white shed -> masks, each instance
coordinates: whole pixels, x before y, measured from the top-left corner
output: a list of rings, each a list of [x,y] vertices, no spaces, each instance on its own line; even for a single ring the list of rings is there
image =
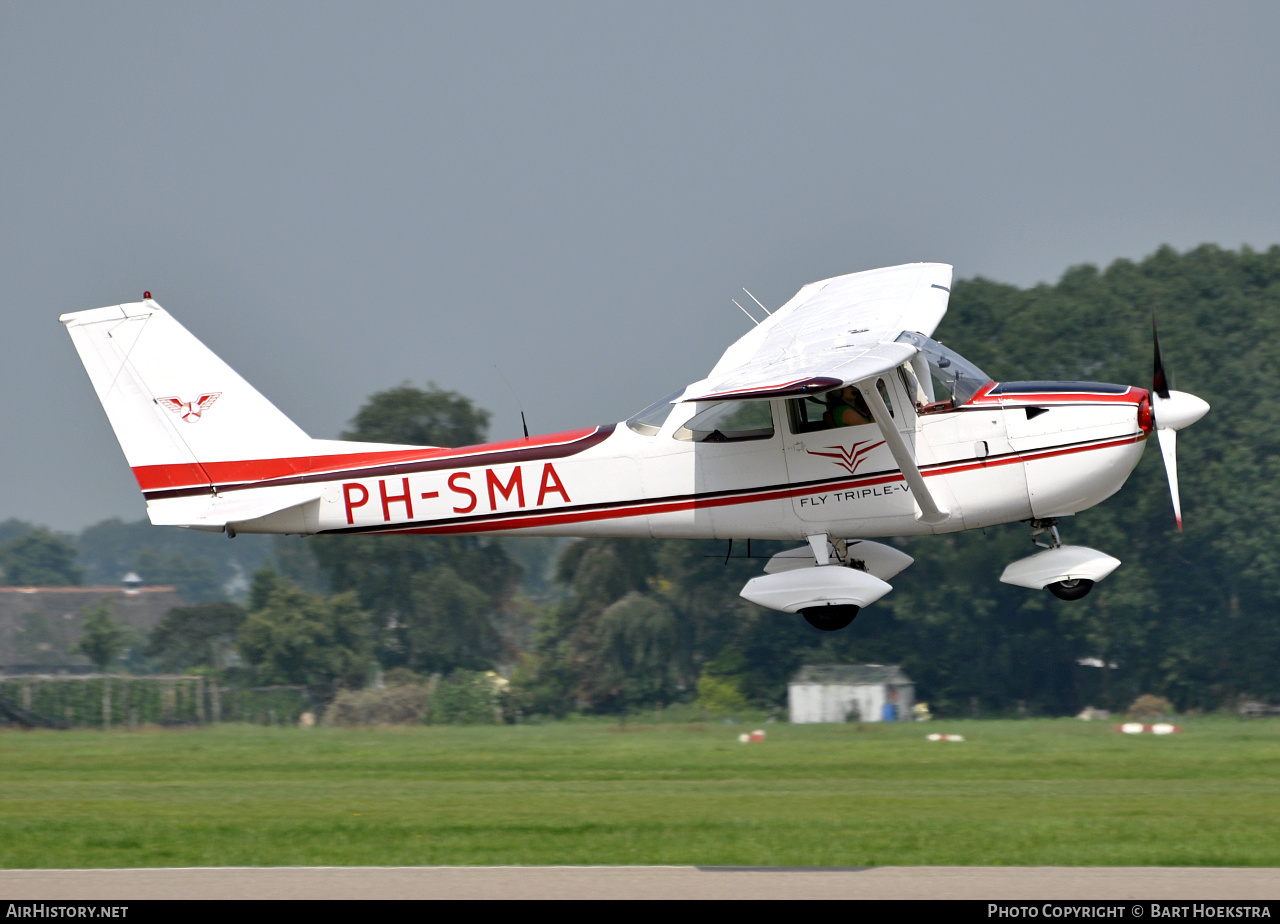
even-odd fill
[[[809,723],[859,721],[868,722],[910,720],[914,701],[914,685],[897,665],[808,665],[801,668],[788,685],[789,716],[792,723]]]

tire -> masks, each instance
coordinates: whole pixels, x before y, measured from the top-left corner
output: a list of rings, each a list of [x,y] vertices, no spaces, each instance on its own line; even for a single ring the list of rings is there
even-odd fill
[[[1085,579],[1077,579],[1073,580],[1057,582],[1046,585],[1046,587],[1052,594],[1060,599],[1070,601],[1080,599],[1088,594],[1094,585],[1093,581]]]
[[[853,605],[830,605],[826,606],[810,607],[800,610],[801,614],[808,623],[816,629],[827,632],[840,630],[850,625],[859,613],[860,607]]]

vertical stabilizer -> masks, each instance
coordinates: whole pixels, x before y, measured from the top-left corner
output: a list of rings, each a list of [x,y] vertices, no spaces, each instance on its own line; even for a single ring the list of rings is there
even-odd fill
[[[150,300],[63,315],[60,320],[67,328],[128,461],[144,490],[212,485],[204,463],[307,455],[310,437],[155,302]]]

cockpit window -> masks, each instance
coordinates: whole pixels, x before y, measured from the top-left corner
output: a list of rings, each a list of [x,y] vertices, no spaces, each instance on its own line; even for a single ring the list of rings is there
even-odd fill
[[[897,338],[898,342],[909,343],[919,348],[929,370],[934,401],[945,401],[949,399],[955,407],[965,404],[991,379],[975,365],[943,345],[917,332],[905,332]]]
[[[639,434],[650,436],[657,434],[673,409],[673,402],[683,393],[683,389],[667,396],[644,409],[625,421],[628,427]]]
[[[697,414],[673,434],[675,439],[696,442],[725,442],[768,439],[774,435],[774,427],[770,401],[728,401],[717,403]]]

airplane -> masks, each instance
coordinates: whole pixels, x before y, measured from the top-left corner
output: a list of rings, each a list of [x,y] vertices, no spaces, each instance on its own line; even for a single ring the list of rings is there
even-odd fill
[[[729,347],[707,376],[618,423],[456,449],[312,439],[152,299],[61,316],[145,498],[150,523],[227,534],[503,534],[588,537],[792,540],[803,544],[772,557],[740,594],[761,606],[799,615],[818,630],[837,631],[893,588],[888,582],[914,560],[896,547],[873,539],[948,533],[1026,521],[1039,551],[1006,567],[1000,581],[1078,600],[1121,564],[1105,552],[1061,542],[1059,520],[1104,501],[1124,485],[1153,431],[1161,444],[1177,525],[1182,526],[1176,466],[1176,435],[1210,410],[1202,399],[1170,388],[1156,337],[1152,388],[1100,383],[996,380],[931,336],[947,310],[953,267],[936,263],[917,263],[859,272],[810,283]]]

